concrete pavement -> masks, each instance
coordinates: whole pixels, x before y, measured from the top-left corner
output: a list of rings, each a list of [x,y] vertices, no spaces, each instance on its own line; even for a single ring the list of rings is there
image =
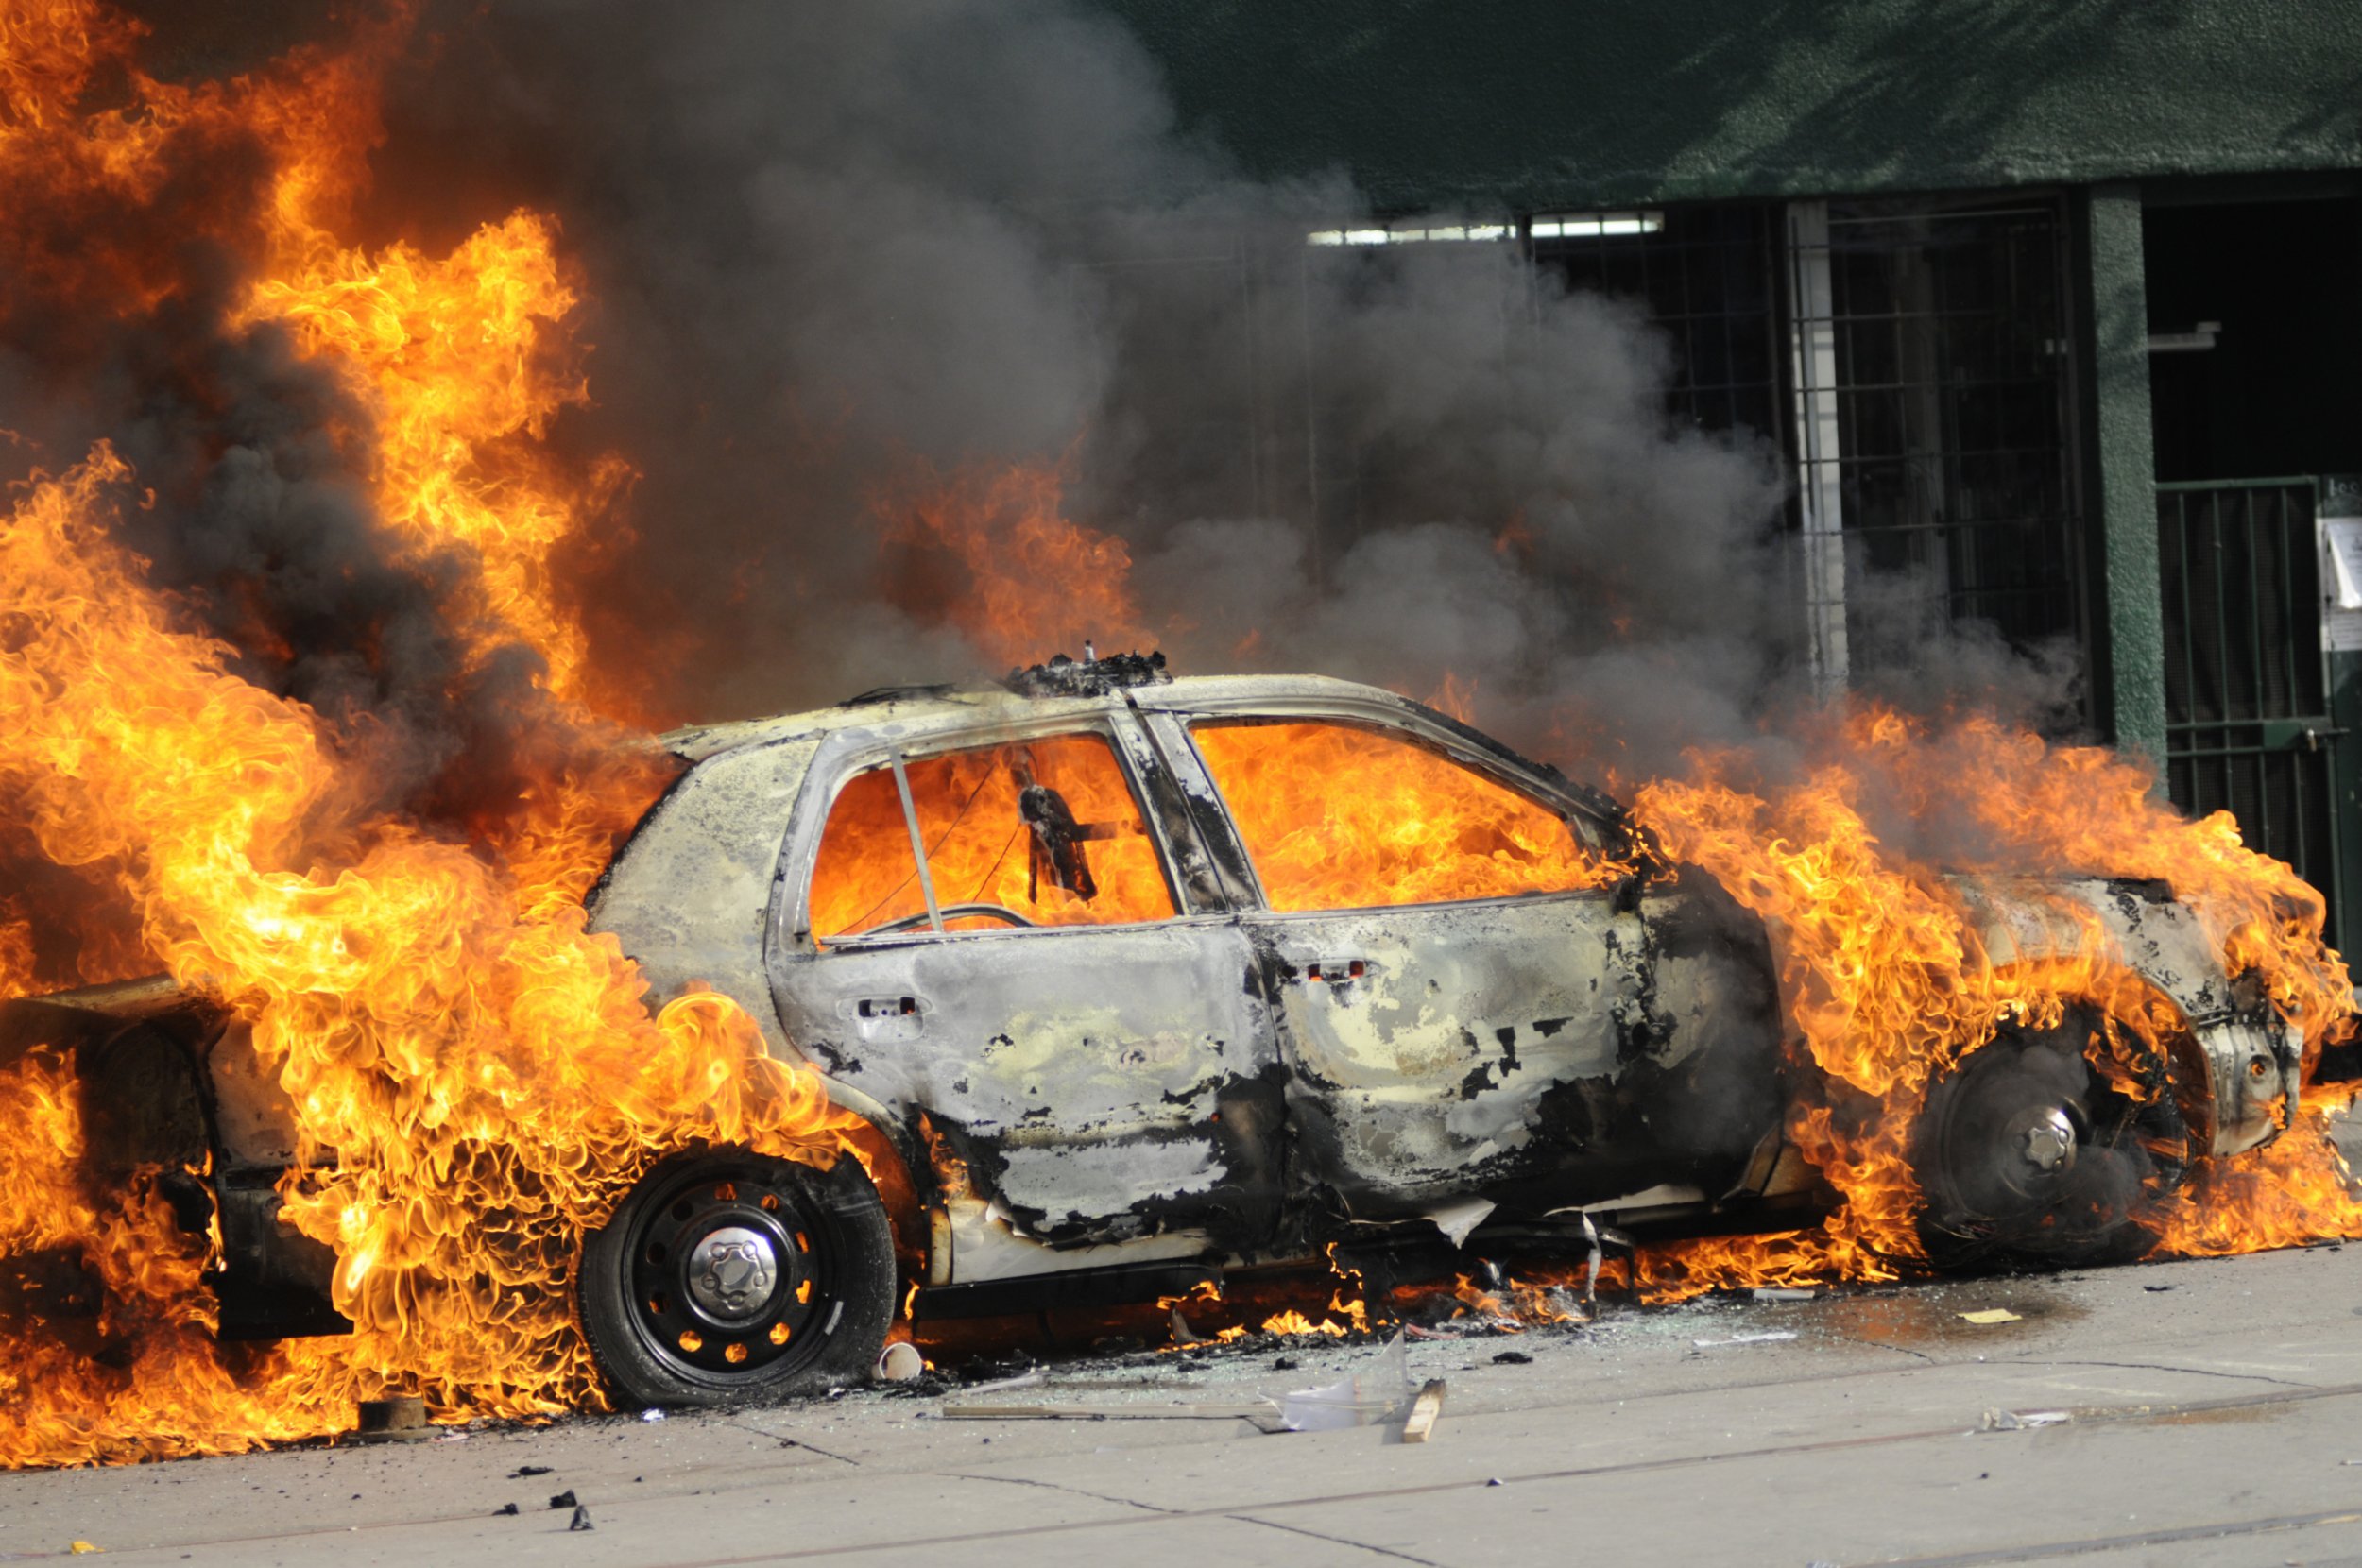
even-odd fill
[[[1584,1332],[1412,1344],[1411,1376],[1446,1378],[1449,1400],[1430,1443],[1402,1446],[1381,1428],[1271,1435],[1242,1419],[985,1423],[942,1419],[946,1400],[864,1390],[830,1403],[718,1416],[589,1420],[399,1446],[318,1448],[121,1470],[0,1475],[0,1555],[46,1555],[86,1539],[119,1562],[413,1564],[1063,1563],[1559,1564],[2139,1563],[2250,1568],[2362,1561],[2362,1244],[2229,1259],[1851,1292],[1809,1303],[1616,1307]],[[1275,1396],[1379,1365],[1375,1348],[1313,1347],[1280,1371],[1271,1351],[1052,1366],[1043,1384],[950,1402],[1206,1404]],[[596,1528],[578,1533],[550,1497],[576,1493]],[[1958,1314],[1995,1306],[2020,1321],[1978,1327]],[[2015,1412],[2017,1429],[1990,1430],[1990,1412]]]

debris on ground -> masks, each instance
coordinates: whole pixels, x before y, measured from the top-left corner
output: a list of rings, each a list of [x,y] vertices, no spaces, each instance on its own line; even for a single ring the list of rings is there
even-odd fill
[[[1412,1396],[1404,1338],[1397,1334],[1389,1343],[1375,1367],[1323,1387],[1286,1393],[1281,1403],[1281,1425],[1291,1431],[1336,1430],[1386,1420]]]
[[[595,1528],[586,1506],[577,1505],[574,1508],[568,1527],[570,1531],[588,1531]]]
[[[1702,1338],[1691,1341],[1695,1348],[1703,1349],[1725,1346],[1793,1340],[1798,1338],[1797,1332],[1785,1330],[1737,1334],[1724,1338]]]
[[[508,1474],[510,1478],[527,1478],[551,1474],[554,1467],[541,1465],[526,1464]]]
[[[943,1420],[992,1420],[1219,1419],[1235,1420],[1272,1416],[1277,1407],[1270,1399],[1245,1403],[1148,1405],[1084,1404],[1036,1405],[946,1405],[940,1413]]]
[[[1534,1358],[1530,1355],[1522,1351],[1512,1350],[1499,1353],[1492,1357],[1493,1365],[1522,1365],[1531,1364]]]
[[[2056,1410],[2018,1412],[1994,1408],[1984,1411],[1981,1430],[1989,1431],[2008,1431],[2037,1428],[2066,1423],[2072,1420],[2071,1412]]]
[[[1446,1391],[1446,1382],[1442,1379],[1431,1379],[1425,1383],[1411,1404],[1400,1432],[1400,1440],[1405,1443],[1423,1443],[1427,1441],[1440,1415]]]
[[[1961,1312],[1956,1315],[1966,1322],[1982,1326],[2023,1321],[2019,1315],[2005,1308],[1992,1308],[1973,1311]]]
[[[1815,1300],[1820,1293],[1817,1289],[1808,1287],[1754,1287],[1750,1293],[1752,1300],[1759,1303],[1770,1302],[1795,1302]]]
[[[550,1497],[548,1508],[553,1510],[574,1508],[579,1506],[575,1492],[571,1489]]]
[[[432,1436],[433,1430],[427,1420],[422,1397],[396,1394],[383,1399],[357,1402],[357,1425],[351,1436],[354,1441],[372,1442],[419,1440]]]

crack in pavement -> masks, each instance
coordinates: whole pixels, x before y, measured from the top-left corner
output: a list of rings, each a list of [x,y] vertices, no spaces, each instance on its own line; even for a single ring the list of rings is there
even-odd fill
[[[1288,1533],[1369,1552],[1391,1559],[1419,1564],[1424,1568],[1444,1568],[1436,1561],[1394,1549],[1256,1517],[1250,1514],[1233,1513],[1224,1516],[1241,1523],[1262,1525]]]
[[[1180,1516],[1180,1511],[1126,1497],[1106,1495],[1046,1480],[1029,1477],[988,1474],[953,1471],[932,1471],[927,1473],[940,1477],[1035,1487],[1104,1503],[1130,1507],[1162,1516]]]
[[[2272,1377],[2264,1374],[2225,1372],[2202,1368],[2147,1363],[2074,1359],[2039,1360],[2017,1358],[2008,1364],[2028,1367],[2085,1367],[2122,1370],[2139,1370],[2256,1382],[2305,1391],[2323,1390],[2323,1385]]]
[[[2362,1514],[2349,1508],[2336,1511],[2223,1522],[2101,1537],[2091,1537],[1929,1557],[1874,1559],[1881,1568],[1973,1568],[2056,1557],[2078,1556],[2123,1549],[2301,1530],[2329,1525],[2362,1523]]]
[[[858,1468],[862,1463],[857,1459],[823,1449],[800,1438],[795,1438],[735,1421],[726,1421],[722,1424],[740,1430],[778,1440],[781,1445],[803,1449],[829,1459]]]
[[[1960,1363],[1940,1362],[1933,1356],[1926,1353],[1864,1336],[1849,1333],[1840,1333],[1835,1337],[1848,1341],[1911,1356],[1927,1365],[1955,1365]]]

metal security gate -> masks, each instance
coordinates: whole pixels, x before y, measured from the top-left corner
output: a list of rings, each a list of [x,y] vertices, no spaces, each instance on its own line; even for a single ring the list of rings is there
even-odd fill
[[[2312,477],[2158,484],[2165,628],[2168,790],[2173,802],[2194,817],[2227,809],[2235,816],[2248,845],[2286,862],[2325,894],[2336,888],[2337,833],[2333,722],[2321,630],[2320,558]]]

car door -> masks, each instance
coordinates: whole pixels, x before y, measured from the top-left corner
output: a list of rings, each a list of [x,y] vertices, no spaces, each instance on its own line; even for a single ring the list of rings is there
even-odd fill
[[[1646,1100],[1678,1023],[1658,1006],[1654,929],[1626,867],[1609,859],[1599,823],[1513,784],[1449,735],[1372,716],[1215,714],[1159,718],[1159,735],[1177,749],[1183,724],[1258,882],[1261,905],[1244,923],[1275,977],[1300,1178],[1332,1188],[1357,1218],[1423,1213],[1473,1193],[1531,1192],[1537,1205],[1633,1192],[1651,1184],[1658,1149]]]
[[[1276,1223],[1281,1094],[1269,1011],[1255,991],[1251,949],[1234,920],[1172,870],[1205,859],[1175,836],[1195,831],[1154,801],[1153,759],[1128,715],[822,752],[805,789],[825,810],[799,810],[781,867],[793,903],[770,966],[783,1025],[835,1077],[946,1135],[979,1193],[1033,1237],[1064,1245],[1122,1241],[1180,1230],[1235,1251],[1264,1240]]]

